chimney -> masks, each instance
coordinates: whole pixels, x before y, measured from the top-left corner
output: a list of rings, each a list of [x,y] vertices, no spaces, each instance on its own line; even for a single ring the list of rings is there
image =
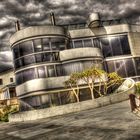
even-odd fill
[[[20,30],[20,24],[18,20],[15,22],[15,26],[17,32],[18,31]]]
[[[55,20],[54,13],[53,12],[50,13],[51,23],[53,26],[57,24],[55,24]]]
[[[89,29],[90,28],[94,28],[99,27],[100,23],[100,18],[99,13],[92,13],[89,15],[88,24]]]

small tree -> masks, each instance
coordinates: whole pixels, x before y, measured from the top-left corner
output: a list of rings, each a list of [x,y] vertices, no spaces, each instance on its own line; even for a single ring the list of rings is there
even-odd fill
[[[98,96],[102,96],[101,91],[101,84],[103,80],[102,77],[105,72],[102,70],[92,67],[92,68],[86,70],[82,72],[80,76],[82,76],[80,78],[87,84],[90,90],[92,100],[93,98],[94,100],[94,90],[100,95]],[[99,88],[100,89],[96,90],[95,85],[95,83],[98,78],[99,82]]]
[[[73,73],[67,81],[64,82],[66,83],[64,83],[66,87],[70,87],[72,90],[76,98],[77,102],[81,101],[79,99],[79,83],[78,85],[80,77],[80,73]]]
[[[80,73],[82,74],[80,75],[82,80],[87,84],[90,90],[91,98],[94,99],[94,95],[93,91],[94,87],[94,83],[92,79],[91,80],[92,74],[92,73],[91,69],[88,69],[86,70]]]
[[[107,94],[108,89],[111,87],[117,86],[121,84],[122,84],[123,80],[122,77],[121,77],[115,72],[111,72],[113,73],[110,73],[107,75],[108,79],[106,83],[105,81],[105,87],[104,85],[105,90],[105,94]]]

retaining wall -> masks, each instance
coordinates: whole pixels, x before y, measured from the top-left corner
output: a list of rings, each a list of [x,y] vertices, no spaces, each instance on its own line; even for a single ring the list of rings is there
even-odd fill
[[[22,112],[11,114],[9,116],[9,121],[12,122],[26,121],[33,120],[55,116],[66,114],[74,112],[77,112],[82,110],[91,109],[104,106],[107,105],[119,102],[127,100],[129,98],[128,94],[120,93],[116,93],[108,96],[102,97],[92,100],[83,101],[78,103],[73,103],[65,105],[52,107],[44,109],[35,110]]]

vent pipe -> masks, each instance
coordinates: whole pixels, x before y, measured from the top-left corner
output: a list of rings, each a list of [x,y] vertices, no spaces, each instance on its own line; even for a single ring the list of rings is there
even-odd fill
[[[56,25],[55,21],[55,17],[53,12],[50,13],[51,23],[53,26]]]
[[[15,26],[17,32],[18,31],[20,30],[20,24],[18,20],[15,22]]]

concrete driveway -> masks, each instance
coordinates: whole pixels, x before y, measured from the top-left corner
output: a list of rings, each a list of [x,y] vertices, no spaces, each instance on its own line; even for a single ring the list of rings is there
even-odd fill
[[[19,140],[23,139],[34,140],[139,140],[140,138],[140,118],[136,116],[130,112],[129,101],[125,101],[123,102],[107,106],[100,108],[92,109],[75,113],[65,115],[56,117],[32,121],[16,123],[0,123],[0,140]]]

